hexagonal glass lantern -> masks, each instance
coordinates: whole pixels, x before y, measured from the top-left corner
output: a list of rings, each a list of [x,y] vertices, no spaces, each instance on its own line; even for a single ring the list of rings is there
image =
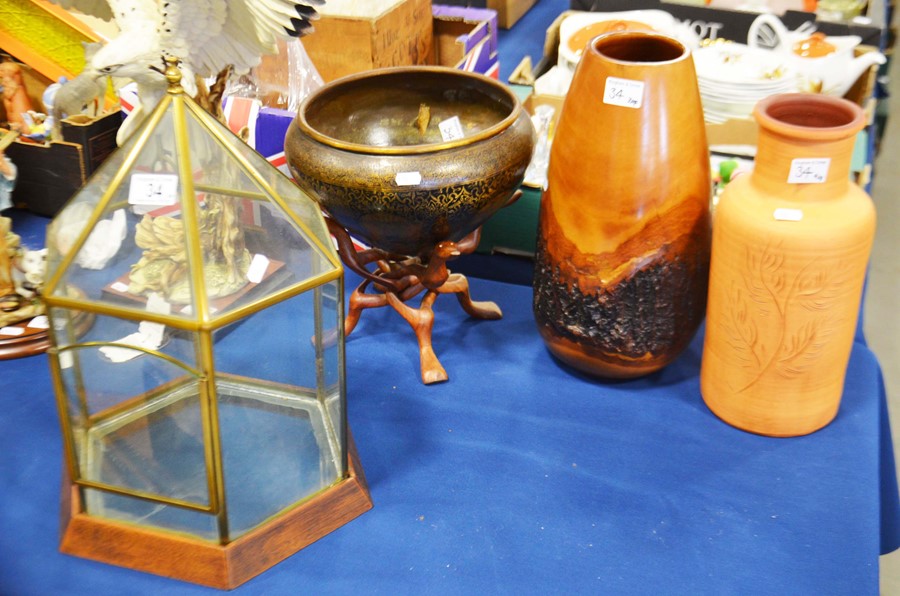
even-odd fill
[[[223,588],[232,588],[372,507],[346,428],[343,341],[343,272],[317,205],[286,177],[185,95],[173,75],[170,89],[141,129],[113,154],[48,227],[48,273],[45,296],[51,323],[50,360],[62,429],[69,477],[64,486],[63,552]]]

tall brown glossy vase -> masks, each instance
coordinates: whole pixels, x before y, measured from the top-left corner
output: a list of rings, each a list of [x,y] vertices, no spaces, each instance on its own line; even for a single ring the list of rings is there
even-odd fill
[[[715,213],[707,328],[701,370],[701,392],[708,407],[727,423],[752,432],[772,436],[806,435],[827,425],[837,414],[856,326],[865,274],[875,229],[875,211],[869,196],[848,179],[856,135],[864,125],[864,112],[850,101],[819,95],[789,94],[769,97],[755,107],[755,117],[760,127],[757,156],[752,174],[739,177],[727,186]]]
[[[577,68],[561,114],[551,152],[547,187],[542,197],[534,282],[534,314],[542,336],[552,354],[578,370],[606,378],[630,378],[657,371],[673,360],[686,347],[704,317],[710,244],[709,198],[710,192],[709,156],[696,77],[690,51],[674,39],[650,33],[622,32],[603,35],[589,43]]]

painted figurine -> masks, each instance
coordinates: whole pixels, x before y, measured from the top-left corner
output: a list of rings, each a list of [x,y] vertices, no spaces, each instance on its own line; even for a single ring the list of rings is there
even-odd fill
[[[0,88],[2,88],[2,99],[7,119],[13,129],[23,130],[25,126],[24,114],[31,111],[33,107],[27,93],[20,65],[13,62],[1,62],[0,67]]]
[[[12,263],[16,246],[10,246],[7,237],[11,234],[9,218],[0,218],[0,311],[6,312],[17,309],[20,303],[20,297],[15,291],[15,286],[12,271]],[[0,143],[0,212],[12,206],[11,193],[14,186],[17,174],[15,165],[5,155],[2,143]]]

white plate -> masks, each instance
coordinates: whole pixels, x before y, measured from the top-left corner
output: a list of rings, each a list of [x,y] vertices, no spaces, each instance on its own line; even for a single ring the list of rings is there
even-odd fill
[[[698,77],[707,83],[723,85],[777,86],[780,81],[793,78],[795,75],[782,56],[775,52],[759,48],[751,48],[743,44],[727,43],[698,49],[694,53],[694,62]]]

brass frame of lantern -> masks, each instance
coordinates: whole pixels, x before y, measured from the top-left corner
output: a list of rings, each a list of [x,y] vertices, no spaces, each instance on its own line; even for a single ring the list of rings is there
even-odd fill
[[[185,97],[180,86],[172,86],[143,126],[136,141],[101,197],[73,246],[81,246],[103,215],[171,103],[172,107],[178,172],[181,182],[182,215],[186,228],[198,230],[198,208],[194,199],[196,190],[261,200],[271,198],[305,235],[312,245],[334,268],[211,318],[207,294],[193,291],[198,318],[185,318],[54,294],[78,252],[73,249],[66,254],[45,286],[44,298],[52,321],[54,309],[68,309],[102,315],[159,323],[196,334],[194,344],[198,368],[159,351],[128,346],[165,360],[185,370],[198,385],[209,505],[118,487],[80,477],[76,441],[67,411],[67,393],[59,358],[68,353],[76,361],[80,348],[120,345],[113,342],[83,342],[57,348],[57,330],[50,326],[52,381],[62,428],[66,465],[62,499],[64,528],[60,548],[62,552],[219,588],[232,589],[373,507],[347,424],[345,354],[343,341],[344,285],[342,264],[333,250],[327,249],[273,188],[238,151],[234,150],[207,112]],[[229,537],[215,378],[203,376],[203,371],[214,371],[212,332],[268,307],[311,290],[320,294],[325,284],[337,281],[338,378],[342,433],[330,429],[329,435],[341,439],[337,481],[289,506],[234,540]],[[218,533],[218,543],[87,515],[84,509],[85,489],[93,489],[214,515]],[[205,124],[207,130],[267,195],[194,183],[190,164],[186,109]],[[90,428],[162,394],[163,388],[156,388],[91,416],[80,367],[76,365],[76,390],[86,435]],[[320,299],[314,301],[316,379],[315,399],[322,406],[324,334]],[[188,233],[187,259],[191,288],[203,287],[202,252],[198,233]],[[102,543],[123,539],[129,541],[129,552],[117,553]],[[177,552],[200,563],[186,567]],[[69,337],[76,337],[71,318],[67,318]],[[273,548],[271,538],[274,533],[281,538]],[[258,557],[258,549],[266,548],[266,557]],[[168,552],[167,561],[159,553]]]

